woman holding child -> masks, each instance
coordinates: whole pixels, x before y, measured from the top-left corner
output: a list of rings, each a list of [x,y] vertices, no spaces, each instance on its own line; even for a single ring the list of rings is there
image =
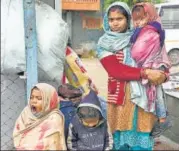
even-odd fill
[[[114,143],[113,148],[115,150],[152,150],[154,143],[153,139],[150,135],[152,129],[156,120],[156,116],[154,114],[147,112],[143,109],[136,105],[130,100],[135,99],[141,99],[141,95],[136,87],[136,82],[145,79],[149,80],[152,84],[157,85],[162,83],[166,80],[166,76],[164,72],[157,70],[139,68],[135,68],[135,64],[130,54],[130,39],[133,33],[131,29],[131,15],[129,7],[125,3],[119,2],[115,2],[109,6],[104,17],[104,22],[103,22],[105,34],[99,39],[97,51],[98,57],[101,63],[107,72],[109,77],[108,80],[108,88],[107,111],[107,119],[109,123],[113,136]]]

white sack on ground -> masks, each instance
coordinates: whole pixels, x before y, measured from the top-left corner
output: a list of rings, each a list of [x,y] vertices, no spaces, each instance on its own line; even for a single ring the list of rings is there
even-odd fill
[[[37,33],[38,55],[38,64],[39,80],[49,80],[61,82],[60,81],[62,77],[63,69],[63,65],[65,57],[65,51],[68,38],[68,28],[66,23],[62,19],[60,15],[52,8],[48,5],[40,1],[36,1],[36,17]],[[1,0],[1,16],[2,20],[1,33],[1,74],[15,74],[19,72],[26,71],[26,65],[25,46],[24,33],[24,29],[23,0]]]

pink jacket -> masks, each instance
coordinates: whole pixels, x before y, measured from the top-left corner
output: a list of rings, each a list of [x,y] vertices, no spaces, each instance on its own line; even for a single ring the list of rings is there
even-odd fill
[[[171,65],[170,64],[165,47],[165,45],[162,49],[160,46],[160,39],[159,34],[158,34],[156,29],[153,27],[149,25],[148,25],[144,27],[143,27],[135,43],[133,44],[131,52],[133,58],[136,62],[139,68],[140,67],[144,67],[149,68],[158,69],[163,65],[167,68],[165,69],[169,69]]]

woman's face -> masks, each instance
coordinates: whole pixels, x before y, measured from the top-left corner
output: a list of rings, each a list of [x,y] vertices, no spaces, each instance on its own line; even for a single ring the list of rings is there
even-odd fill
[[[42,94],[40,90],[36,88],[35,87],[32,91],[30,98],[30,103],[31,111],[34,113],[38,113],[42,111],[43,102],[42,98]]]
[[[120,12],[119,10],[114,10],[116,11],[110,11],[109,14],[108,18],[109,22],[109,24],[111,31],[120,33],[121,32],[125,32],[127,29],[128,24],[127,26],[127,20],[125,16],[121,13]]]

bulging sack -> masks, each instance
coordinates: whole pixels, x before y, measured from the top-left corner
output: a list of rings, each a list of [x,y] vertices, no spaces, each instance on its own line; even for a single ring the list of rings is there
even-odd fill
[[[42,81],[49,80],[56,81],[60,83],[62,78],[64,68],[65,54],[66,47],[69,34],[68,33],[68,27],[66,23],[62,19],[60,15],[52,8],[48,5],[40,1],[36,1],[35,7],[36,9],[36,18],[37,40],[38,62],[38,66],[39,80],[44,80]],[[24,25],[23,4],[23,0],[1,0],[1,9],[2,7],[1,15],[2,19],[1,36],[1,74],[15,74],[19,72],[26,71],[25,41],[24,36]]]

